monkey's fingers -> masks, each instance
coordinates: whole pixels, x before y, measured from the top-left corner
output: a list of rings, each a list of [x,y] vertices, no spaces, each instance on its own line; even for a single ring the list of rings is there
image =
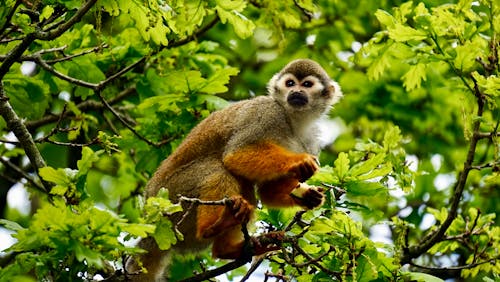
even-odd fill
[[[294,189],[290,195],[299,205],[304,207],[308,209],[311,209],[322,205],[325,198],[323,193],[323,189],[318,187],[308,185],[304,183],[300,183],[298,187]]]
[[[249,221],[252,213],[253,211],[253,206],[246,200],[243,197],[239,196],[234,196],[230,198],[233,202],[233,206],[232,204],[231,210],[235,219],[242,223],[245,223]]]

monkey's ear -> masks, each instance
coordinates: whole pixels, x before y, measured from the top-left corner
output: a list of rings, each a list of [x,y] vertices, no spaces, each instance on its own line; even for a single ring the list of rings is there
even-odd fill
[[[329,92],[332,98],[332,105],[338,102],[343,96],[343,94],[340,86],[336,81],[332,80],[330,80],[328,87]]]
[[[280,77],[280,74],[278,73],[274,75],[273,76],[268,83],[267,86],[268,95],[269,95],[273,96],[278,91],[278,87],[277,82]]]

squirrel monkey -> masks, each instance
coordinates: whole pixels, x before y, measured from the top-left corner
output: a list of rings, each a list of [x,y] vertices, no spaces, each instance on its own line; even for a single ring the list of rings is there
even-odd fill
[[[246,224],[251,218],[257,202],[255,194],[255,189],[262,203],[271,207],[286,207],[298,205],[308,209],[320,206],[324,199],[321,189],[303,183],[319,169],[317,156],[319,152],[317,121],[342,95],[339,85],[331,79],[318,63],[307,59],[299,59],[289,63],[269,81],[267,87],[269,95],[239,102],[213,113],[193,129],[181,144],[160,166],[146,186],[146,197],[154,196],[163,187],[168,189],[171,200],[178,203],[178,195],[210,201],[231,198],[232,206],[199,205],[184,218],[179,227],[185,238],[172,248],[177,252],[202,250],[212,243],[212,255],[217,258],[234,259],[243,257],[244,239],[240,224]],[[167,252],[160,250],[152,238],[145,238],[138,245],[148,252],[140,258],[147,272],[130,277],[136,281],[153,281],[161,277],[165,264],[162,259]],[[255,245],[253,255],[260,255],[277,247]],[[173,215],[172,222],[178,222],[183,215]],[[126,267],[129,273],[134,272],[134,262],[131,267]]]

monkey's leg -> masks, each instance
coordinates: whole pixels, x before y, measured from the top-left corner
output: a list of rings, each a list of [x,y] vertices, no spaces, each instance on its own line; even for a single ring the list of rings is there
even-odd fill
[[[206,239],[222,233],[229,228],[248,222],[254,210],[255,196],[248,191],[254,191],[244,183],[239,181],[224,168],[221,162],[218,166],[203,182],[203,185],[200,190],[200,200],[220,200],[229,197],[231,204],[224,206],[200,205],[197,210],[197,237]]]
[[[261,183],[278,179],[285,177],[292,177],[302,182],[310,178],[319,167],[315,156],[305,153],[294,153],[284,148],[269,141],[265,141],[253,144],[232,152],[228,152],[224,157],[224,166],[230,171],[235,174],[243,177],[253,182]]]
[[[236,259],[244,257],[243,251],[244,243],[243,234],[241,230],[241,225],[236,225],[228,229],[223,233],[214,238],[212,249],[212,256],[217,258],[226,259]]]
[[[209,238],[226,231],[226,230],[235,226],[239,226],[243,223],[245,224],[249,221],[255,207],[249,203],[246,199],[239,195],[235,195],[230,197],[232,204],[228,206],[220,206],[216,207],[212,206],[202,206],[198,207],[198,238]]]

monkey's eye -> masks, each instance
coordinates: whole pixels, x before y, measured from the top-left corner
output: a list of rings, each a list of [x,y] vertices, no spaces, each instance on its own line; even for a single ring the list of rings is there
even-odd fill
[[[313,82],[309,81],[304,81],[306,82],[303,82],[302,86],[307,87],[305,88],[309,88],[313,86]]]
[[[295,81],[294,81],[290,79],[286,81],[285,84],[287,87],[291,87],[295,85]]]

